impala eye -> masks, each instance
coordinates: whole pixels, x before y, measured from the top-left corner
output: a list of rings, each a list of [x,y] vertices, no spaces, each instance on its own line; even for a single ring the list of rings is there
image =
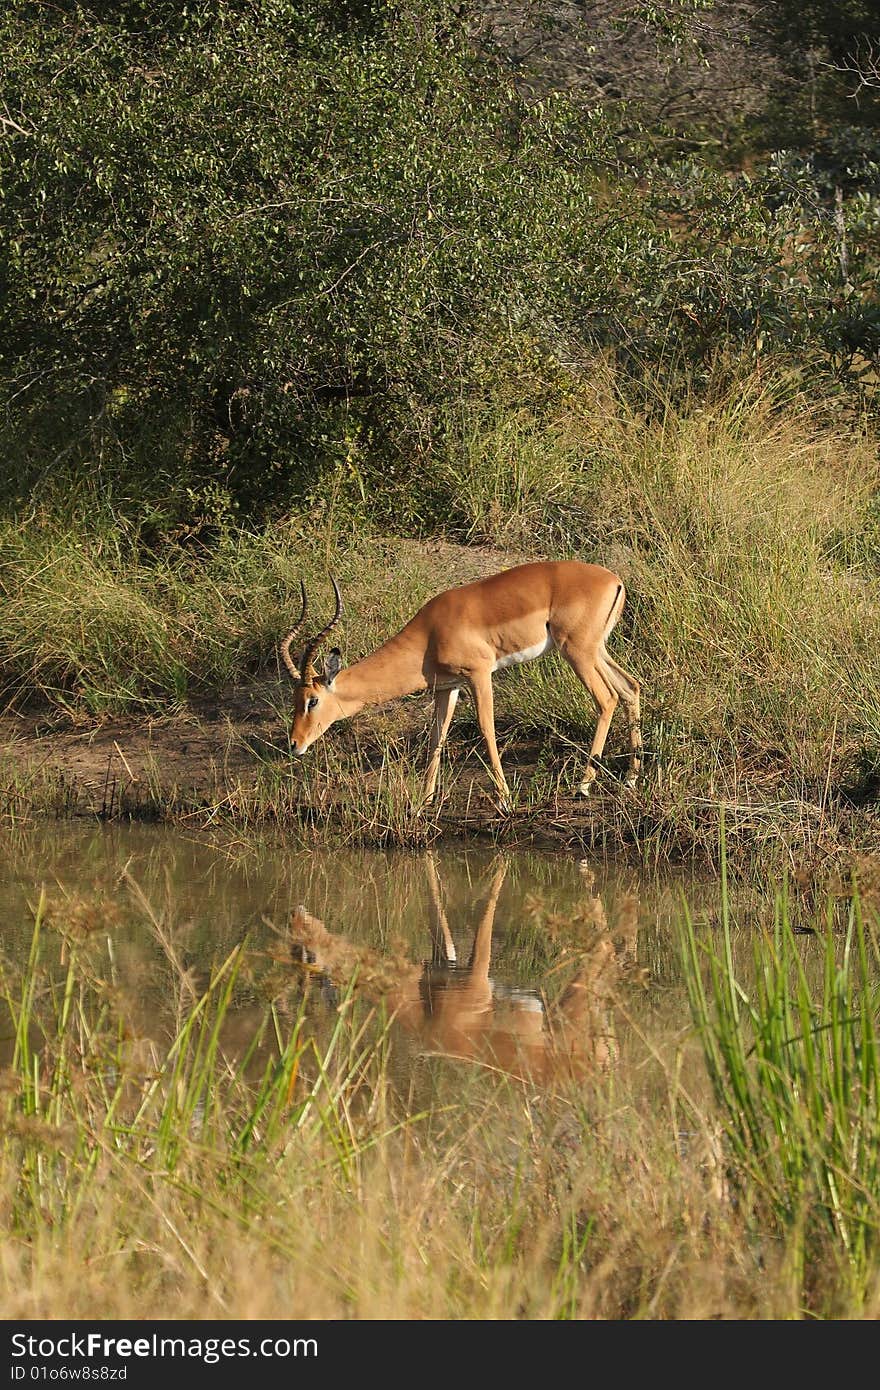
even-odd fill
[[[318,697],[310,697],[307,702],[306,707],[306,712],[309,712],[317,706],[318,702]]]

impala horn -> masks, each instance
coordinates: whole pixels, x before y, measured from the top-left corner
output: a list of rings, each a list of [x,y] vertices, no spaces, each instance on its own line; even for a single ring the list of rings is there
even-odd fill
[[[308,644],[300,660],[300,667],[299,676],[304,684],[314,684],[318,679],[318,673],[313,663],[313,659],[318,647],[339,621],[342,611],[342,601],[340,591],[336,580],[331,574],[330,579],[334,590],[336,601],[336,609],[333,617],[330,621]]]
[[[290,655],[290,645],[304,623],[307,611],[307,597],[304,583],[301,579],[302,610],[297,623],[279,645],[279,652],[283,662],[294,681],[298,684],[301,678],[300,671]]]

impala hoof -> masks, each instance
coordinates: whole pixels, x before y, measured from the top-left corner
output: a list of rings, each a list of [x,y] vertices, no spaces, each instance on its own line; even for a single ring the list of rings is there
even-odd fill
[[[581,784],[578,789],[578,795],[585,798],[590,796],[593,786],[593,780],[589,781],[586,781]]]

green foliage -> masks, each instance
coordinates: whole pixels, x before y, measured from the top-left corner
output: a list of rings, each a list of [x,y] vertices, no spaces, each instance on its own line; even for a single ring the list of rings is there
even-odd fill
[[[627,585],[628,599],[611,653],[642,682],[646,767],[638,799],[617,795],[626,721],[614,722],[595,813],[581,829],[619,845],[637,837],[642,853],[714,859],[720,808],[727,807],[732,842],[746,855],[874,842],[875,830],[861,803],[874,795],[880,740],[877,469],[873,440],[827,426],[825,401],[809,403],[791,380],[748,379],[710,401],[696,394],[683,405],[655,391],[649,413],[635,409],[607,368],[581,389],[557,376],[551,386],[567,407],[529,411],[496,398],[443,412],[444,441],[409,489],[387,485],[382,504],[401,500],[396,520],[424,526],[442,516],[449,539],[479,541],[480,548],[377,534],[371,523],[380,506],[348,476],[331,478],[324,504],[263,527],[244,527],[226,510],[222,494],[203,495],[204,528],[157,542],[153,528],[124,527],[90,490],[68,500],[66,517],[38,510],[26,519],[0,521],[0,700],[22,709],[29,703],[84,720],[132,710],[166,714],[191,698],[196,719],[206,697],[239,726],[230,736],[244,760],[208,784],[221,816],[242,824],[297,822],[395,843],[434,835],[437,824],[412,818],[428,715],[425,702],[399,703],[332,730],[295,769],[270,759],[257,776],[259,750],[240,742],[252,719],[268,719],[260,737],[283,747],[291,686],[277,662],[277,644],[300,610],[299,581],[306,580],[315,628],[331,614],[328,572],[338,575],[345,603],[338,644],[352,662],[397,631],[433,594],[529,558],[569,556],[609,566]],[[503,758],[517,787],[514,831],[530,816],[545,826],[560,797],[570,809],[596,718],[589,697],[560,656],[498,674],[494,691]],[[453,725],[441,788],[458,811],[483,779],[482,745],[471,707],[464,700]],[[177,815],[186,805],[170,755],[158,776],[127,803],[137,813]],[[68,790],[54,788],[49,807],[67,805]],[[25,805],[11,779],[6,801]],[[255,701],[243,724],[239,698]]]
[[[387,10],[382,25],[329,27],[319,9],[280,2],[260,9],[199,6],[168,35],[80,12],[47,9],[38,28],[28,21],[32,6],[12,6],[0,31],[0,49],[10,55],[8,100],[22,120],[4,142],[3,258],[10,298],[1,358],[11,394],[39,432],[43,407],[56,434],[100,420],[102,435],[131,441],[145,416],[158,415],[168,432],[248,493],[251,470],[280,473],[279,490],[289,492],[313,450],[332,457],[345,407],[354,401],[365,428],[385,394],[404,400],[459,374],[474,338],[497,333],[527,293],[541,292],[542,268],[554,254],[560,186],[571,180],[570,159],[553,153],[569,133],[565,112],[532,110],[439,22],[442,9]],[[587,173],[608,141],[600,119],[578,134],[578,163]],[[59,102],[55,81],[62,81],[70,99]]]
[[[653,161],[631,122],[624,138],[601,111],[563,93],[532,100],[444,0],[347,7],[279,0],[257,8],[212,0],[186,7],[50,5],[14,0],[0,18],[5,117],[0,136],[0,273],[5,299],[0,332],[0,383],[5,398],[6,496],[23,505],[33,491],[63,487],[71,473],[95,471],[132,514],[155,506],[171,517],[191,517],[190,494],[218,484],[245,508],[311,495],[339,473],[366,497],[411,490],[426,453],[443,448],[445,413],[464,391],[478,399],[508,378],[529,405],[536,395],[534,356],[582,377],[601,352],[613,352],[636,377],[658,370],[700,380],[721,352],[761,359],[785,352],[809,373],[846,380],[875,363],[880,338],[867,286],[876,263],[860,247],[875,236],[875,205],[863,179],[849,179],[850,277],[845,305],[840,301],[837,235],[822,206],[811,205],[788,170],[772,167],[749,178]]]

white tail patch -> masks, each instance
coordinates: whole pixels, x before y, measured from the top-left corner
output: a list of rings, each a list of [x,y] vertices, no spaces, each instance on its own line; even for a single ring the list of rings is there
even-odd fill
[[[553,648],[554,643],[549,630],[544,641],[526,649],[508,654],[498,659],[493,667],[493,671],[501,670],[513,665],[529,662],[540,658]]]

